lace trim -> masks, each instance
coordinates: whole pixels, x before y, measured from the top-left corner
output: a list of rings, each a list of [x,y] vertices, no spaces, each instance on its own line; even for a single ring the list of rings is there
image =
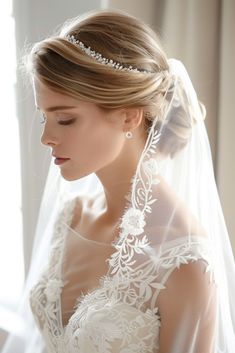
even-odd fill
[[[35,320],[38,326],[42,331],[45,340],[52,351],[58,348],[58,341],[63,335],[63,330],[61,316],[61,300],[60,296],[63,285],[63,283],[60,277],[60,272],[61,260],[65,230],[63,224],[68,218],[70,214],[71,202],[67,201],[65,204],[63,209],[58,216],[54,226],[54,232],[51,243],[51,250],[47,267],[44,270],[38,283],[31,289],[29,298],[31,307],[35,315]]]
[[[204,272],[210,271],[210,282],[215,280],[214,265],[213,267],[210,243],[206,241],[195,240],[187,244],[181,244],[166,250],[158,257],[155,255],[150,256],[150,258],[132,271],[126,270],[125,275],[121,278],[116,275],[111,276],[107,275],[100,278],[100,286],[79,297],[78,299],[76,308],[82,307],[85,312],[89,306],[95,301],[104,301],[108,298],[116,303],[121,302],[135,307],[142,311],[146,310],[146,304],[151,298],[156,299],[161,290],[165,288],[163,276],[159,277],[160,270],[165,273],[169,269],[173,270],[180,267],[181,264],[185,264],[202,259],[208,264]],[[117,260],[121,266],[125,267],[120,255]],[[152,305],[151,309],[154,314],[157,314],[158,309]]]

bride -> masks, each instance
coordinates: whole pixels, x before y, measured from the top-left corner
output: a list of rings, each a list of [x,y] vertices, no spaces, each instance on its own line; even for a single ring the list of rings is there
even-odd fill
[[[235,345],[232,299],[235,293],[234,280],[234,261],[214,178],[210,149],[204,121],[206,114],[205,106],[199,101],[184,65],[178,60],[168,58],[158,37],[144,22],[120,11],[99,10],[87,13],[64,25],[60,32],[34,45],[27,59],[26,66],[32,80],[36,108],[40,111],[44,125],[41,142],[51,149],[52,159],[38,219],[32,263],[19,312],[24,321],[25,333],[19,338],[10,336],[3,352],[13,352],[17,344],[17,352],[110,353],[232,353]]]

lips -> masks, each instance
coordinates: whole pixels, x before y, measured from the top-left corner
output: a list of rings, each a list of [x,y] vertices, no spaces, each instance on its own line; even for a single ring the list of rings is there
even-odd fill
[[[69,160],[71,159],[68,158],[55,158],[54,164],[55,163],[57,165],[63,164],[64,163]]]
[[[64,163],[69,160],[71,159],[69,158],[57,156],[55,153],[52,153],[52,155],[55,159],[54,162],[56,165],[60,165]]]

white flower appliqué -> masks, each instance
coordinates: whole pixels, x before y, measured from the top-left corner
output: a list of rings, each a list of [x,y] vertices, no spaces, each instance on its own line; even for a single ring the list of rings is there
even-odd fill
[[[59,297],[62,290],[63,283],[61,280],[55,279],[50,279],[47,284],[44,292],[46,296],[48,301],[52,302],[56,301]]]
[[[138,235],[142,233],[143,233],[144,229],[143,229],[146,223],[144,220],[144,214],[138,209],[136,209],[132,207],[133,208],[129,208],[122,218],[121,228],[124,228],[128,233],[129,234],[134,235]]]
[[[158,164],[157,161],[153,158],[151,158],[149,159],[143,163],[143,166],[146,173],[151,176],[152,180],[151,179],[151,183],[156,185],[157,184],[160,182],[159,179],[158,180],[156,176],[159,172]]]

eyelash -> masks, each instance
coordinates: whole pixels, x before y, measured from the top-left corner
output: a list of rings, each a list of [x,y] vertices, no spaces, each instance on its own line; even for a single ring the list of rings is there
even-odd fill
[[[61,125],[68,125],[72,124],[75,120],[76,119],[73,119],[69,120],[57,122]]]
[[[68,125],[72,124],[75,120],[76,119],[72,119],[68,120],[62,121],[57,122],[61,125]],[[40,124],[44,124],[46,120],[46,117],[43,113],[42,115],[43,119],[44,120],[40,121]]]

